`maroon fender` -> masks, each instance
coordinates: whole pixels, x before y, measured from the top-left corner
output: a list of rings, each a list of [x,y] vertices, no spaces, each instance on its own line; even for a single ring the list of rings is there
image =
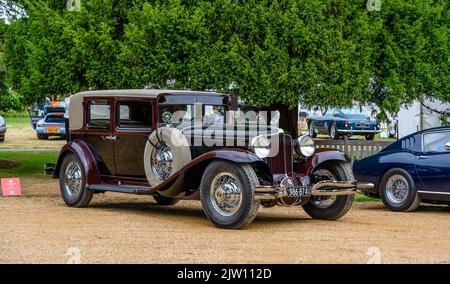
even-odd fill
[[[332,149],[324,148],[317,149],[315,154],[307,159],[304,163],[298,164],[294,171],[310,176],[313,173],[314,169],[321,164],[328,161],[340,161],[349,162],[350,158],[343,152]]]
[[[101,176],[97,167],[94,156],[86,143],[82,141],[77,140],[64,145],[61,151],[55,168],[55,172],[52,178],[59,178],[59,174],[63,159],[67,154],[72,153],[77,155],[81,162],[83,166],[83,170],[86,177],[86,181],[87,185],[97,184],[101,184]]]

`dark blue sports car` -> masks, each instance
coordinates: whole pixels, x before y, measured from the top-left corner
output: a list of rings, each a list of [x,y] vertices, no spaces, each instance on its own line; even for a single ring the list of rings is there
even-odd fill
[[[413,211],[418,207],[420,202],[431,203],[450,204],[450,127],[440,127],[417,132],[401,139],[393,143],[377,154],[355,162],[353,166],[354,175],[357,180],[369,182],[375,185],[374,189],[366,195],[380,197],[387,208],[396,211]]]
[[[367,112],[356,107],[351,108],[335,109],[328,109],[325,114],[321,116],[312,116],[307,118],[307,120],[309,131],[309,135],[314,138],[319,134],[329,135],[333,139],[338,139],[342,136],[363,135],[368,140],[373,140],[376,134],[380,132],[380,127],[376,119],[371,117]]]

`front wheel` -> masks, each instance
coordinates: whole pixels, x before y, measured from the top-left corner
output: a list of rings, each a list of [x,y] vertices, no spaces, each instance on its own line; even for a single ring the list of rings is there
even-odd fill
[[[340,136],[339,135],[338,129],[336,125],[336,124],[332,123],[329,129],[329,134],[331,138],[331,139],[336,140],[338,140]]]
[[[4,136],[0,136],[0,142],[4,142],[5,138]]]
[[[313,137],[311,138],[316,138],[317,136],[317,132],[312,121],[311,121],[308,126],[309,136]]]
[[[60,170],[59,175],[60,188],[63,199],[66,204],[71,207],[75,207],[79,208],[88,206],[91,200],[93,195],[93,191],[87,189],[86,186],[85,175],[82,164],[78,157],[74,154],[68,154],[64,159]]]
[[[241,165],[223,161],[213,161],[206,169],[201,180],[200,195],[203,208],[206,215],[213,224],[220,228],[229,229],[238,229],[248,224],[252,223],[257,214],[260,203],[255,197],[255,190],[259,183],[256,175],[253,169],[250,165]]]
[[[315,219],[328,220],[336,220],[344,216],[348,212],[352,205],[354,197],[353,193],[352,195],[330,196],[320,196],[314,197],[313,195],[307,204],[303,205],[303,208],[309,216]],[[351,181],[355,180],[348,164],[344,162],[339,162],[337,163],[333,163],[320,167],[314,171],[313,176],[316,182],[324,180],[347,181]]]

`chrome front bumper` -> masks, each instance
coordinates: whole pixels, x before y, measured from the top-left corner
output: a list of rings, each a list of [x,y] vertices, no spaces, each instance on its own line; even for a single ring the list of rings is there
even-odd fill
[[[365,130],[361,130],[343,129],[338,129],[338,133],[351,134],[362,134],[360,133],[369,134],[376,134],[381,133],[381,130],[371,130],[369,129]]]
[[[309,195],[302,196],[303,198],[307,198],[311,196],[332,196],[357,194],[363,194],[362,191],[367,190],[374,188],[374,184],[370,183],[361,182],[353,181],[333,181],[322,181],[312,186],[302,187],[309,189],[311,194]],[[260,187],[256,188],[255,193],[255,198],[259,200],[270,200],[282,198],[289,197],[289,188],[285,187],[277,187],[268,186],[264,187]]]

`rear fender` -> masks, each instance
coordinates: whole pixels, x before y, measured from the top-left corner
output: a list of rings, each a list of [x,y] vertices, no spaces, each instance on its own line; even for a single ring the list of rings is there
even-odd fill
[[[55,168],[55,172],[52,178],[59,178],[59,175],[63,160],[69,154],[73,154],[77,155],[83,165],[83,169],[86,177],[86,181],[87,185],[97,184],[101,184],[101,176],[97,166],[96,160],[89,147],[85,142],[81,141],[74,141],[67,144],[63,147],[61,151]]]

